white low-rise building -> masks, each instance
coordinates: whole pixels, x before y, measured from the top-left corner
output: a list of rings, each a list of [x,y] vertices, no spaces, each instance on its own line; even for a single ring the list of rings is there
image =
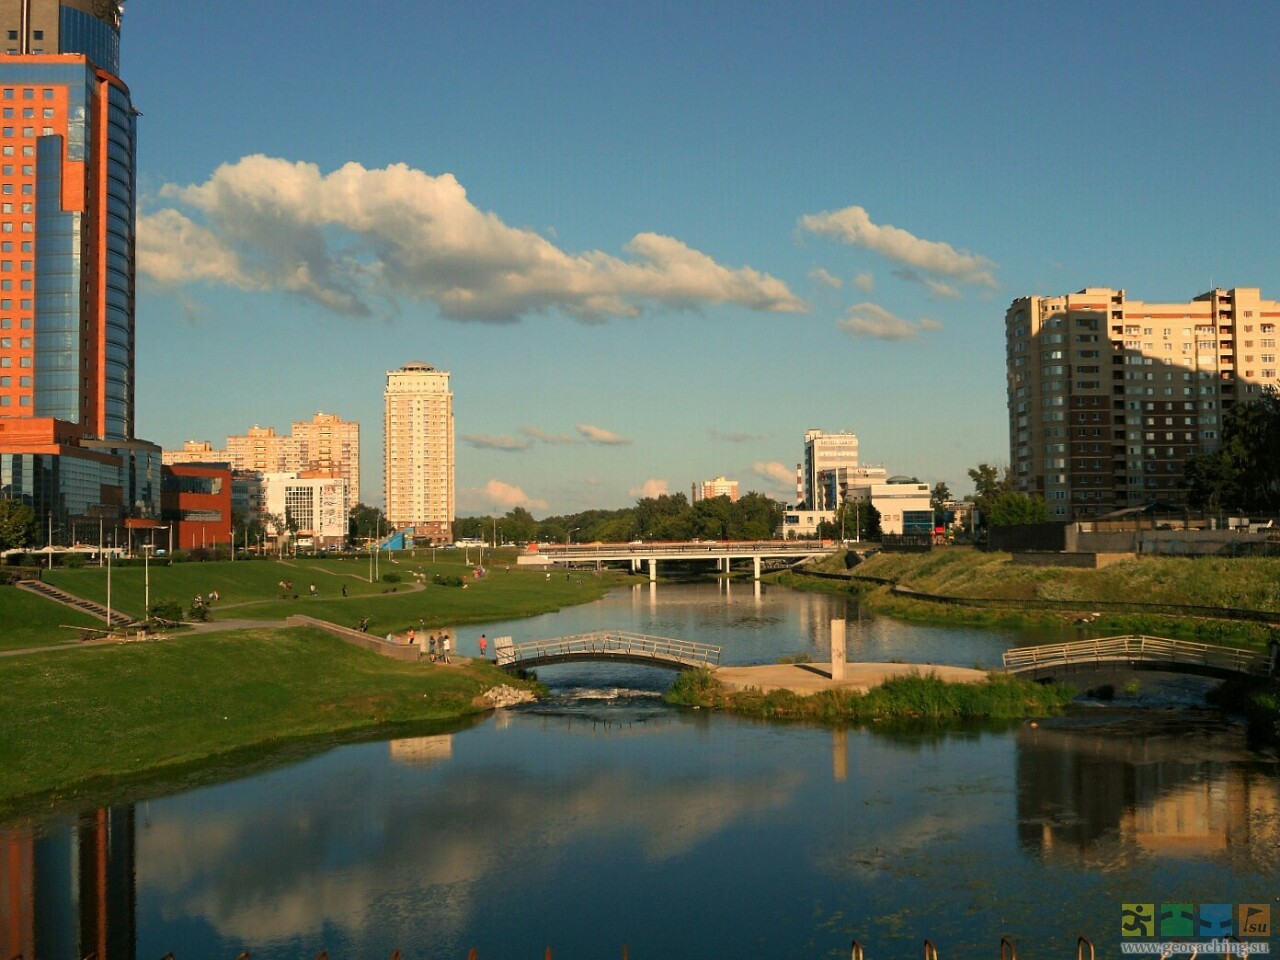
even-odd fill
[[[311,539],[316,546],[340,546],[346,539],[348,528],[346,480],[341,477],[302,477],[295,473],[264,473],[263,478],[266,511],[268,515],[296,525],[292,535],[300,539]],[[283,532],[268,524],[268,534],[278,537]]]

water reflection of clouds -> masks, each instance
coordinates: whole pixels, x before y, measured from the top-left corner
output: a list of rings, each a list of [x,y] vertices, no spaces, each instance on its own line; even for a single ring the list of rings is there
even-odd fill
[[[201,920],[236,945],[340,934],[355,940],[377,929],[379,936],[420,937],[424,911],[429,911],[433,939],[463,929],[483,906],[483,889],[516,857],[525,871],[552,870],[576,848],[633,848],[642,860],[656,864],[687,854],[737,822],[765,817],[791,803],[804,778],[794,772],[778,776],[765,772],[715,776],[651,777],[630,768],[596,770],[583,766],[562,772],[549,783],[506,768],[467,769],[452,765],[423,768],[370,764],[340,790],[320,786],[304,765],[284,794],[249,803],[237,798],[235,818],[219,816],[210,804],[156,803],[139,838],[138,881],[165,920],[181,924]]]

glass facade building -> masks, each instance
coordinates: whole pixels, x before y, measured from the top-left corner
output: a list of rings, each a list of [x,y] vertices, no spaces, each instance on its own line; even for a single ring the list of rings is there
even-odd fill
[[[0,496],[18,496],[43,513],[64,517],[157,517],[160,509],[160,450],[135,437],[135,351],[136,115],[127,86],[119,78],[121,5],[100,0],[0,0],[0,197],[0,453],[4,467]]]

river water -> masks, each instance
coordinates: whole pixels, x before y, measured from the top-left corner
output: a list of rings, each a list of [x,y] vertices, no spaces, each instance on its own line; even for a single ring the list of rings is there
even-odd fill
[[[1208,712],[1184,709],[1197,693],[1186,681],[1165,686],[1146,674],[1141,695],[1041,722],[936,729],[900,726],[842,730],[757,722],[665,707],[657,697],[671,675],[644,667],[566,666],[543,670],[554,696],[538,705],[495,713],[460,731],[341,747],[267,773],[62,820],[0,827],[0,947],[42,960],[80,956],[230,958],[247,949],[256,957],[386,957],[399,947],[406,957],[541,957],[548,946],[557,958],[654,958],[809,958],[846,956],[855,938],[872,958],[915,957],[927,936],[946,957],[997,956],[1000,936],[1016,940],[1022,957],[1073,957],[1078,935],[1092,938],[1102,956],[1118,955],[1127,905],[1190,905],[1189,923],[1229,916],[1237,926],[1240,905],[1268,905],[1280,924],[1280,772],[1272,755],[1250,749],[1241,729]],[[472,653],[479,633],[533,640],[606,627],[722,644],[726,663],[751,663],[803,652],[822,660],[830,618],[848,617],[850,658],[990,665],[1023,636],[862,619],[839,598],[744,584],[644,585],[556,615],[462,630],[459,652]]]

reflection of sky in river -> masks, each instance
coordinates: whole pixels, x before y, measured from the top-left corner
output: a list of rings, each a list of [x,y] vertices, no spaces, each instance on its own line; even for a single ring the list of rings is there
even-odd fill
[[[139,955],[156,955],[183,943],[182,957],[225,956],[238,952],[377,956],[399,946],[410,956],[461,956],[473,945],[485,956],[533,956],[550,943],[559,958],[615,956],[624,941],[636,957],[814,957],[840,954],[853,936],[896,955],[926,935],[947,946],[988,949],[1003,935],[1022,936],[1038,955],[1064,955],[1081,932],[1110,947],[1122,900],[1269,900],[1275,891],[1276,778],[1244,751],[1238,731],[1214,724],[1192,735],[1162,720],[1128,732],[1060,721],[1067,729],[927,734],[760,725],[696,713],[646,710],[639,724],[583,713],[510,712],[451,738],[347,747],[275,773],[138,808]],[[1182,764],[1165,748],[1149,756],[1147,742],[1200,743]]]
[[[344,747],[272,772],[134,807],[135,854],[120,832],[137,891],[109,889],[118,913],[136,914],[136,955],[221,959],[248,949],[256,956],[347,956],[462,957],[474,945],[482,958],[537,956],[550,944],[559,960],[616,956],[625,942],[635,958],[845,957],[853,937],[869,945],[868,960],[914,956],[930,936],[948,957],[996,955],[999,936],[1021,937],[1024,957],[1068,956],[1081,933],[1094,938],[1103,956],[1116,954],[1121,902],[1270,902],[1280,891],[1280,790],[1274,763],[1247,750],[1241,730],[1195,714],[1096,707],[1041,724],[941,732],[882,726],[843,732],[670,709],[655,696],[672,675],[653,669],[584,664],[544,670],[557,695],[538,705],[498,713],[459,734]],[[463,653],[481,632],[532,640],[611,626],[725,645],[726,662],[760,662],[803,651],[817,659],[832,615],[848,617],[851,656],[866,660],[913,659],[949,663],[995,662],[1014,636],[857,618],[841,598],[735,585],[658,585],[530,621],[461,630]],[[53,824],[35,854],[37,891],[68,878],[48,902],[72,903],[90,848],[76,847],[63,825]],[[1186,688],[1162,698],[1146,675],[1142,702],[1191,702]],[[57,943],[75,943],[73,923]]]
[[[1021,642],[1014,631],[914,625],[861,615],[855,604],[845,597],[796,591],[749,582],[722,581],[684,584],[637,584],[591,603],[528,619],[472,625],[459,630],[459,653],[475,656],[478,636],[510,635],[516,643],[604,629],[619,629],[722,646],[723,664],[769,663],[784,655],[806,654],[816,661],[829,659],[831,619],[846,618],[848,659],[878,662],[898,660],[967,666],[996,666],[1004,650]]]

